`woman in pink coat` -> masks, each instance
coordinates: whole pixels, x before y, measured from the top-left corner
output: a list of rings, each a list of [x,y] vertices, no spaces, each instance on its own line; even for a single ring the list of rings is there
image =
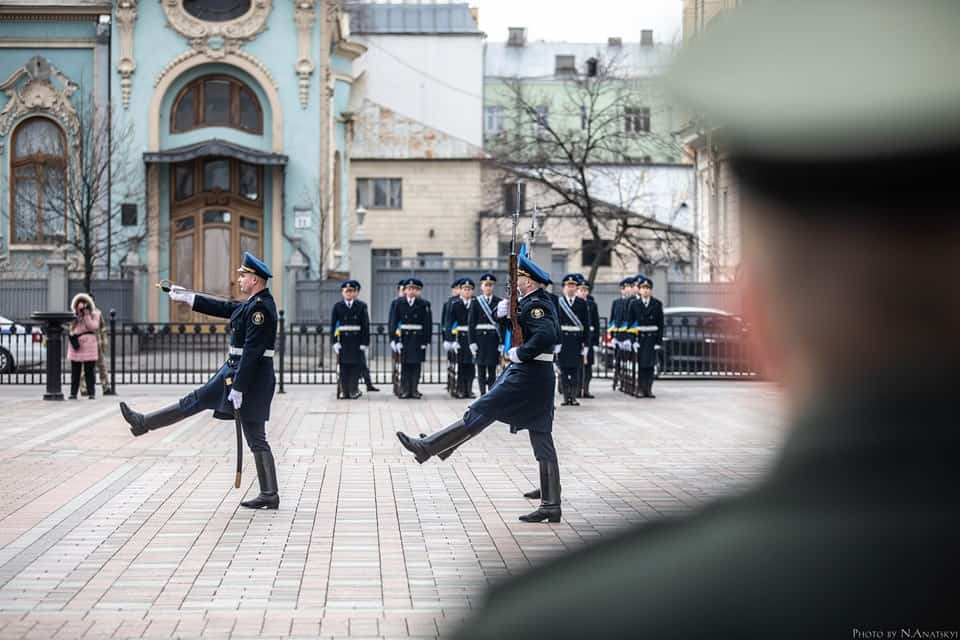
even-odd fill
[[[80,382],[81,365],[84,375],[89,399],[95,399],[95,367],[98,356],[98,347],[97,334],[99,327],[101,314],[88,294],[81,293],[74,296],[71,306],[76,318],[70,323],[69,334],[69,342],[67,356],[71,363],[71,390],[70,399],[76,399]]]

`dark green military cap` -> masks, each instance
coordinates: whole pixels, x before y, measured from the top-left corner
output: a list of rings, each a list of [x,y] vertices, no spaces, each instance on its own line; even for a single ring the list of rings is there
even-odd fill
[[[960,0],[753,0],[717,17],[681,51],[667,80],[676,98],[694,113],[705,116],[735,155],[779,161],[857,161],[862,158],[901,157],[957,147],[960,142]]]

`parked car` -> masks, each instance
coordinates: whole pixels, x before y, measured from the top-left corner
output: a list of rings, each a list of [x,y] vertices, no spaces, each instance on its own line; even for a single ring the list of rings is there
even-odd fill
[[[6,317],[0,316],[0,373],[10,373],[17,370],[21,371],[41,365],[44,360],[45,344],[45,337],[39,327],[33,327],[28,330],[26,326],[15,323]]]
[[[700,307],[666,307],[664,311],[664,324],[663,347],[659,352],[655,375],[663,373],[699,373],[712,374],[756,372],[754,367],[748,340],[749,328],[741,318],[723,310]],[[602,349],[607,369],[614,367],[614,353],[609,334],[602,336]]]

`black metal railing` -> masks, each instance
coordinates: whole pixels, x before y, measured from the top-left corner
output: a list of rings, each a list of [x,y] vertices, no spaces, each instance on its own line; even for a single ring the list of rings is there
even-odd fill
[[[225,360],[229,342],[228,325],[224,323],[143,323],[119,322],[111,309],[108,325],[108,361],[111,388],[132,384],[203,384]],[[668,317],[665,324],[663,348],[658,352],[658,376],[664,377],[699,378],[756,378],[761,374],[752,353],[746,331],[738,322],[720,326],[707,319]],[[280,390],[286,385],[337,384],[336,356],[332,349],[333,337],[328,323],[287,323],[281,310],[274,364]],[[46,338],[39,325],[25,323],[18,326],[15,333],[0,332],[0,384],[45,384]],[[366,355],[372,381],[376,384],[390,384],[393,354],[386,324],[371,323],[370,345]],[[632,356],[613,348],[605,319],[601,319],[600,344],[596,349],[593,377],[603,379],[614,378],[617,360],[622,360],[620,375]],[[439,326],[434,324],[432,342],[421,370],[421,384],[442,384],[446,382],[448,361],[442,347],[443,338]],[[69,383],[69,370],[64,342],[63,357],[63,383]]]

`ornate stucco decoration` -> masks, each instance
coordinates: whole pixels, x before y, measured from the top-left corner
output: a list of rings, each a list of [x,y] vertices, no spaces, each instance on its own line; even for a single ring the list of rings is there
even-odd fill
[[[295,19],[297,34],[298,57],[295,66],[299,84],[299,96],[301,107],[305,109],[308,105],[310,81],[314,68],[311,52],[313,26],[316,14],[315,7],[315,0],[296,0]]]
[[[37,113],[47,113],[65,127],[69,138],[75,146],[79,143],[80,119],[71,101],[71,96],[80,87],[41,56],[34,56],[22,67],[14,71],[0,86],[0,90],[6,93],[8,100],[0,112],[0,138],[6,137],[16,123],[26,116]],[[0,154],[4,146],[0,143]]]
[[[206,21],[192,15],[184,9],[182,0],[160,0],[168,22],[168,26],[187,39],[193,49],[203,53],[212,59],[220,59],[229,53],[236,53],[243,44],[250,41],[267,28],[267,22],[272,6],[272,0],[253,0],[249,10],[244,14],[234,19],[221,22]]]
[[[225,58],[228,53],[232,55],[245,60],[254,66],[268,78],[270,83],[275,87],[279,86],[276,80],[272,75],[267,67],[261,61],[251,54],[243,50],[238,50],[227,52],[219,53],[215,56],[210,56],[206,50],[191,49],[182,53],[163,67],[157,75],[154,81],[154,87],[158,86],[167,74],[173,69],[186,60],[199,56],[217,60]]]
[[[117,69],[120,76],[120,82],[123,108],[128,108],[132,86],[132,77],[136,67],[134,56],[134,33],[137,14],[136,0],[118,0],[116,12],[116,19],[120,42],[120,48]]]

